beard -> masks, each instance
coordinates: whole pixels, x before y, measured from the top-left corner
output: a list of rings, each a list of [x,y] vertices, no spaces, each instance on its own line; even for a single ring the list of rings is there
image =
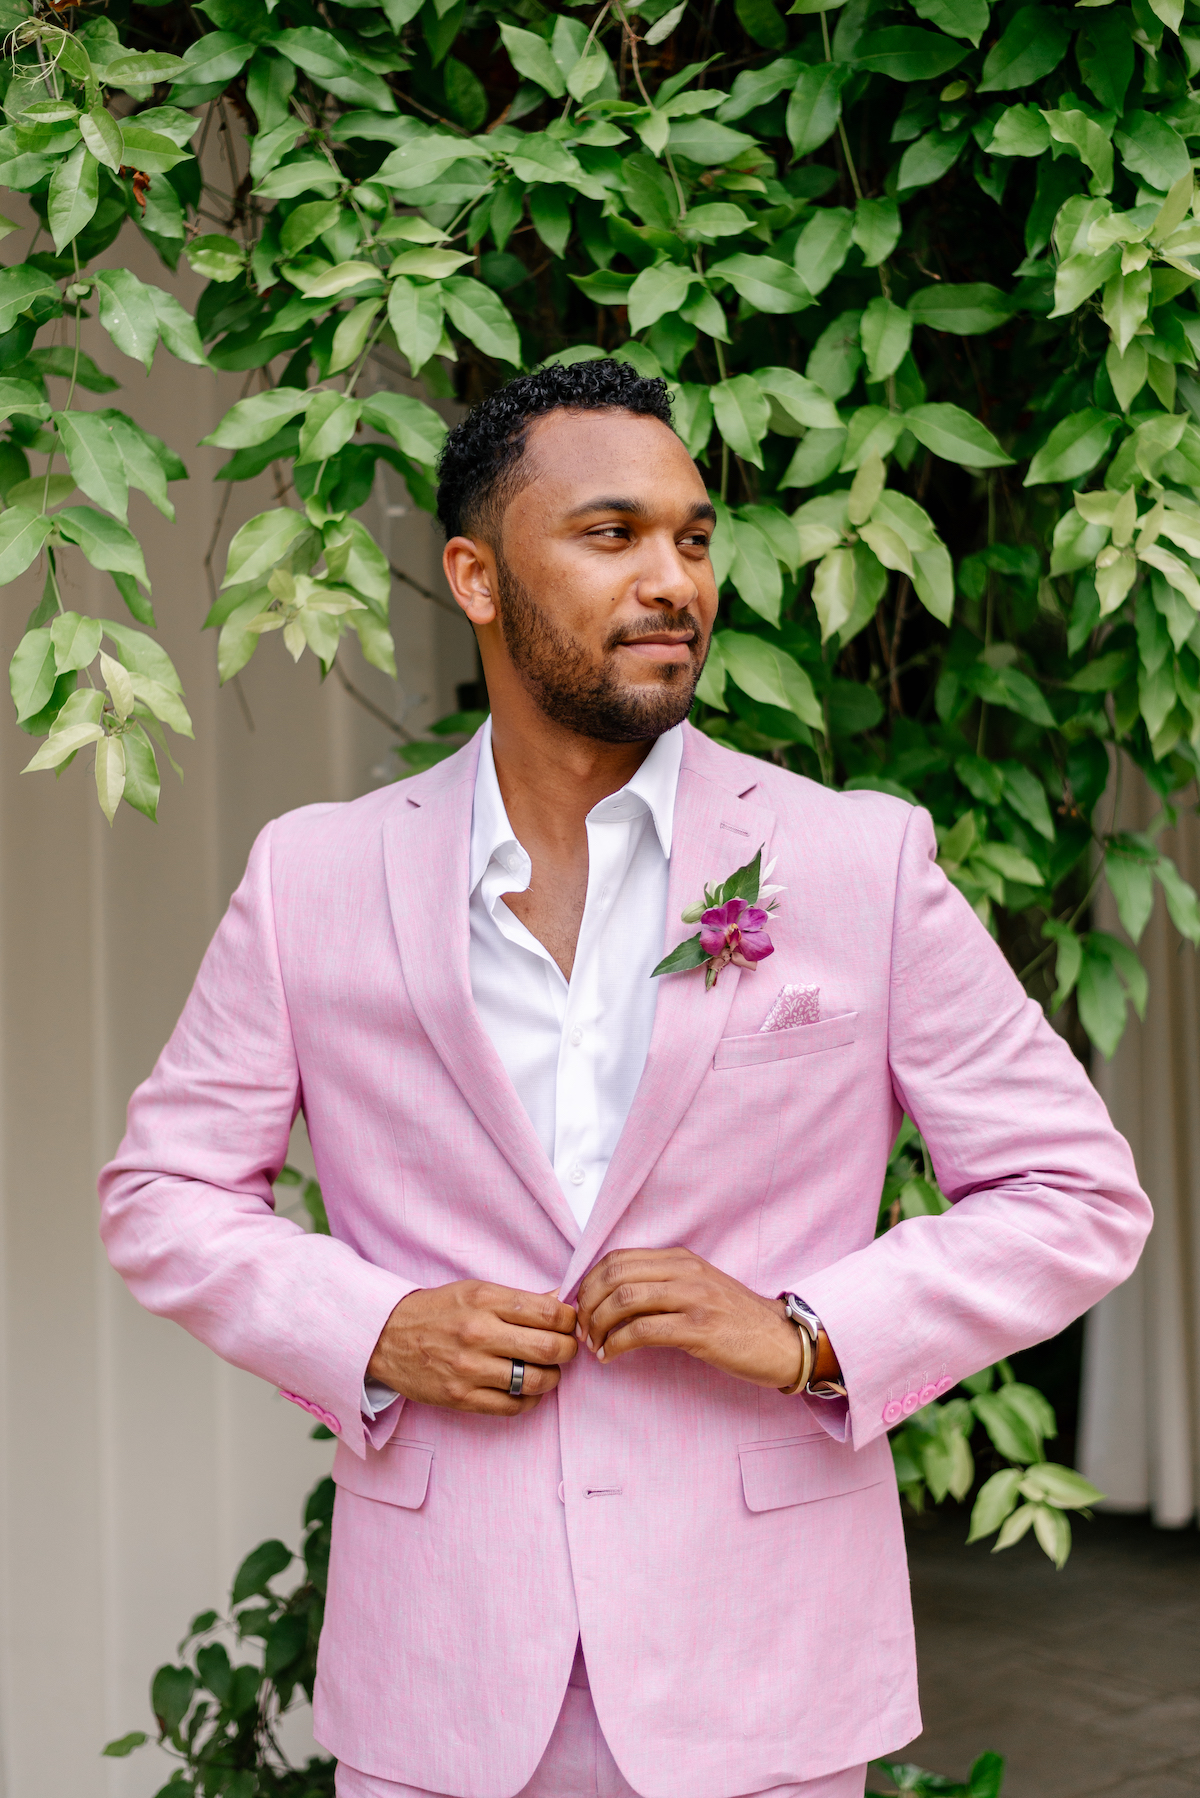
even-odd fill
[[[657,738],[683,721],[688,715],[705,658],[700,622],[689,611],[665,612],[643,624],[616,628],[606,641],[598,662],[578,639],[565,633],[538,603],[497,550],[496,557],[500,622],[505,642],[519,677],[546,716],[577,735],[611,743],[643,741]],[[619,681],[614,660],[619,645],[665,631],[692,631],[689,663],[654,664],[654,680],[641,686]]]

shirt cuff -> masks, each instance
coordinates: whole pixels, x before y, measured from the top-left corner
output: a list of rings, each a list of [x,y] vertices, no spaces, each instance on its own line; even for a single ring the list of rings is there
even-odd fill
[[[373,1421],[392,1405],[400,1395],[379,1381],[363,1379],[360,1407],[363,1417],[369,1421]]]

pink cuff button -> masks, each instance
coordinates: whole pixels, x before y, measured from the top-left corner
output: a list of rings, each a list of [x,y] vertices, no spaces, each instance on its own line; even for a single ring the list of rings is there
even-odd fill
[[[318,1404],[290,1391],[280,1388],[280,1395],[285,1399],[295,1404],[313,1416],[336,1436],[341,1435],[341,1425],[338,1419]]]
[[[920,1402],[919,1396],[915,1391],[910,1391],[905,1395],[901,1406],[902,1414],[906,1417],[910,1416],[919,1406]]]
[[[920,1406],[924,1407],[936,1398],[940,1389],[936,1383],[930,1383],[921,1388],[918,1396]]]
[[[882,1418],[885,1424],[889,1426],[900,1420],[903,1413],[901,1405],[898,1401],[890,1400],[885,1406],[882,1413]]]
[[[936,1384],[936,1395],[940,1396],[952,1389],[957,1382],[951,1376],[943,1376]]]

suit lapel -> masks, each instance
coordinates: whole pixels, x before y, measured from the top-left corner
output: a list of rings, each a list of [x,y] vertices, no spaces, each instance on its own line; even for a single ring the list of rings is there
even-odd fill
[[[410,1001],[427,1036],[475,1116],[526,1187],[570,1244],[578,1243],[580,1232],[529,1118],[483,1025],[471,995],[469,971],[469,855],[477,745],[464,750],[461,768],[440,788],[423,780],[415,798],[403,793],[383,829],[385,871],[395,935]]]
[[[693,1100],[722,1035],[739,981],[757,976],[730,965],[709,992],[701,969],[661,977],[649,1052],[630,1112],[594,1207],[576,1247],[561,1290],[565,1297],[573,1292],[652,1169]],[[694,930],[680,921],[681,910],[702,897],[706,884],[714,884],[751,859],[760,843],[764,844],[764,863],[768,860],[775,814],[745,798],[696,770],[698,757],[690,731],[677,792],[672,838],[664,955]]]

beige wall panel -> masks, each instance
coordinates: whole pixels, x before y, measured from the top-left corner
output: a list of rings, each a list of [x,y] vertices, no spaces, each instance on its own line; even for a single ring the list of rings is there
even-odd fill
[[[129,520],[145,545],[161,639],[181,671],[197,741],[172,743],[185,782],[164,769],[158,826],[122,806],[111,832],[97,810],[87,756],[61,778],[19,775],[35,744],[6,718],[0,734],[0,1742],[0,1798],[148,1798],[170,1770],[154,1750],[117,1763],[98,1758],[105,1739],[148,1723],[147,1682],[198,1610],[224,1602],[236,1563],[266,1535],[297,1543],[302,1497],[329,1464],[329,1446],[309,1440],[310,1419],[251,1377],[226,1367],[174,1326],[141,1312],[108,1267],[96,1235],[95,1173],[120,1139],[128,1094],[149,1071],[182,1006],[201,957],[263,823],[293,806],[366,793],[394,768],[393,735],[305,656],[295,668],[277,635],[267,639],[240,678],[241,695],[216,685],[215,634],[200,632],[210,595],[204,567],[224,490],[210,480],[224,453],[193,447],[241,392],[247,378],[187,368],[159,352],[151,376],[121,356],[93,321],[85,326],[85,348],[125,386],[115,396],[76,395],[76,405],[116,403],[182,453],[192,478],[171,488],[179,517],[173,527],[136,494]],[[396,582],[393,604],[399,683],[364,666],[355,644],[343,651],[347,678],[386,713],[416,731],[455,705],[454,685],[475,678],[474,643],[458,617]],[[442,595],[439,534],[385,468],[363,517],[398,567]],[[125,617],[113,584],[70,551],[63,557],[65,603],[94,616]],[[0,645],[7,663],[41,587],[37,570],[0,594]],[[236,525],[275,500],[267,475],[233,490],[220,535],[217,571]],[[129,229],[99,263],[131,266],[145,281],[174,285],[140,237]],[[27,253],[25,235],[8,240],[9,262]],[[288,1740],[306,1752],[304,1724]]]

